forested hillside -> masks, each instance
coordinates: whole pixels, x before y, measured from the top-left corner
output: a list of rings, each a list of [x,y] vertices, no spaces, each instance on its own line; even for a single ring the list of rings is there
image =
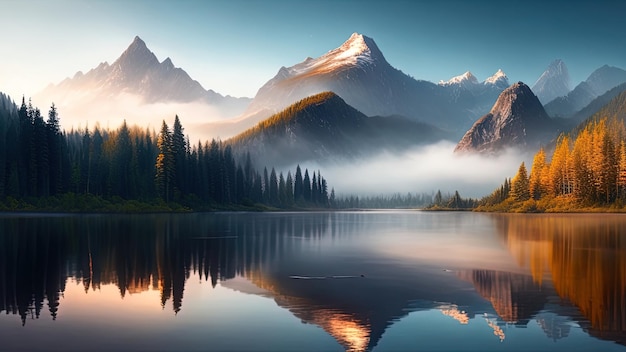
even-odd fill
[[[616,97],[602,109],[570,134],[564,134],[559,137],[554,153],[549,157],[542,148],[534,157],[533,164],[529,175],[523,162],[520,166],[517,175],[482,200],[480,209],[486,210],[541,211],[558,211],[600,209],[611,209],[617,211],[626,211],[626,140],[626,91]]]
[[[102,129],[98,126],[66,132],[61,131],[58,112],[53,104],[45,120],[40,110],[23,99],[19,108],[5,95],[0,97],[0,209],[13,210],[122,211],[192,209],[238,209],[253,207],[303,208],[331,206],[327,183],[319,171],[310,173],[306,168],[303,174],[299,166],[294,174],[264,170],[260,172],[253,168],[249,155],[242,163],[236,160],[230,147],[216,140],[202,142],[192,145],[184,134],[184,130],[177,115],[171,130],[164,121],[159,133],[123,123],[117,130]]]

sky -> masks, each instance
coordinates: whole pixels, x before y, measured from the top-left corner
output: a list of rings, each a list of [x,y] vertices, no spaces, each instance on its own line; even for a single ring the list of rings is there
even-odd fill
[[[253,97],[261,86],[275,75],[281,66],[291,66],[309,57],[317,57],[341,45],[354,31],[373,38],[390,64],[415,78],[437,82],[470,71],[481,81],[501,69],[508,75],[510,82],[519,81],[532,85],[553,59],[561,58],[568,67],[574,85],[585,79],[593,70],[605,64],[626,68],[626,46],[623,41],[626,30],[626,1],[616,0],[583,1],[531,0],[486,1],[476,0],[455,1],[449,0],[406,1],[338,0],[298,1],[266,0],[195,1],[123,0],[90,1],[62,0],[0,0],[0,91],[10,94],[14,99],[35,94],[51,83],[57,83],[79,71],[85,72],[104,61],[113,62],[138,35],[161,61],[168,57],[204,87],[225,95]]]

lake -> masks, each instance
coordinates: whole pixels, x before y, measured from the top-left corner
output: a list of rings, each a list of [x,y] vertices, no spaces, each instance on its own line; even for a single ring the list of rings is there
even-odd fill
[[[212,213],[133,215],[82,215],[0,214],[0,350],[53,350],[76,351],[145,350],[180,351],[491,351],[526,350],[579,351],[626,351],[626,216],[609,214],[570,214],[566,215],[490,214],[460,212],[370,211],[360,212],[252,213]]]

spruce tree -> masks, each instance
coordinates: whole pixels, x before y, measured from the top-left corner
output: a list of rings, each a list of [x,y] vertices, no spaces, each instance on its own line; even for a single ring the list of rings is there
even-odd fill
[[[519,168],[516,176],[514,177],[512,185],[511,194],[514,200],[519,202],[528,200],[530,197],[530,192],[529,181],[526,168],[524,162],[522,162]]]
[[[294,200],[296,203],[300,202],[304,200],[303,181],[301,170],[299,165],[297,165],[296,170],[294,184]]]
[[[157,147],[159,151],[156,161],[156,165],[155,186],[159,196],[167,202],[169,202],[172,196],[172,191],[174,179],[174,162],[171,137],[167,124],[163,121],[160,133],[159,133],[157,141]]]
[[[311,183],[308,171],[308,169],[305,169],[305,172],[303,180],[303,198],[306,203],[311,202]]]

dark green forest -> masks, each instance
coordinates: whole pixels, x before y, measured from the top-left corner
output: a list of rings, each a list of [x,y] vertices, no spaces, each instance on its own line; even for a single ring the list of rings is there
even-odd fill
[[[60,126],[59,113],[53,103],[44,119],[41,111],[23,98],[19,109],[8,96],[0,94],[0,210],[89,211],[148,211],[242,209],[260,210],[276,208],[290,209],[325,208],[333,206],[334,190],[330,191],[326,181],[319,171],[311,172],[298,166],[293,174],[290,170],[286,175],[271,168],[256,169],[249,154],[236,158],[230,146],[216,140],[191,144],[177,115],[171,129],[164,121],[158,133],[124,123],[114,131],[97,127],[79,130],[63,131]]]

